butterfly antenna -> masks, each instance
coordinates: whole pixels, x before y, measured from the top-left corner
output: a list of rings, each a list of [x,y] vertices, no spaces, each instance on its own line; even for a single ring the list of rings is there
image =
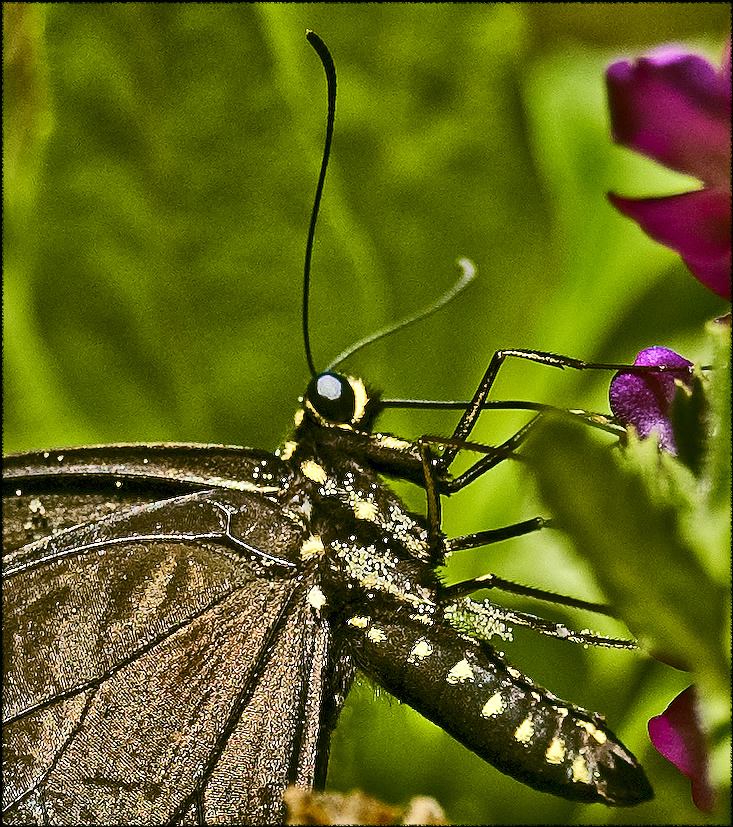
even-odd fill
[[[462,273],[455,285],[434,303],[422,309],[413,315],[396,323],[386,327],[366,337],[352,345],[343,352],[325,369],[330,371],[347,358],[364,347],[390,335],[428,317],[443,307],[455,298],[469,285],[476,275],[476,269],[472,262],[464,257],[457,261],[457,266],[461,269]]]
[[[327,47],[321,38],[314,31],[306,30],[306,38],[319,56],[326,75],[328,92],[328,109],[326,135],[321,166],[312,211],[306,247],[304,270],[302,320],[305,355],[311,375],[315,378],[317,372],[314,365],[310,344],[309,327],[309,293],[311,262],[316,224],[325,180],[333,134],[335,118],[336,94],[336,72],[332,57]]]

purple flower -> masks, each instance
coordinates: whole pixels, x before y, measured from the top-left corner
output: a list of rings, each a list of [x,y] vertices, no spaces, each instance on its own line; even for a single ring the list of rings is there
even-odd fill
[[[720,71],[698,55],[684,53],[676,47],[666,46],[634,62],[618,61],[607,69],[607,82],[613,139],[618,143],[656,160],[670,168],[702,180],[703,189],[671,196],[633,199],[609,193],[609,199],[622,213],[636,221],[648,235],[679,253],[685,263],[698,280],[720,296],[731,299],[731,56],[729,40]]]
[[[676,697],[662,714],[651,719],[648,725],[650,739],[657,750],[691,780],[692,795],[695,805],[704,812],[712,812],[715,806],[715,793],[711,785],[708,773],[708,756],[705,739],[699,716],[695,685],[689,687]]]
[[[650,347],[640,352],[633,365],[660,365],[679,366],[681,370],[656,373],[617,373],[612,380],[609,389],[609,398],[611,409],[618,420],[627,425],[633,426],[641,439],[646,439],[653,431],[657,433],[659,447],[676,456],[678,452],[671,420],[671,410],[677,388],[676,380],[681,382],[689,389],[692,385],[691,362],[669,349],[662,347]]]

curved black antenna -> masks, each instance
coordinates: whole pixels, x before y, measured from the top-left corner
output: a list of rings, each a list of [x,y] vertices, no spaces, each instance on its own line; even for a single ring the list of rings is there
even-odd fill
[[[347,358],[367,345],[386,337],[431,315],[451,301],[465,289],[475,277],[476,269],[472,262],[466,258],[462,258],[457,261],[457,266],[462,270],[462,275],[453,287],[433,304],[421,310],[413,315],[394,324],[386,327],[366,337],[352,345],[344,351],[334,360],[328,366],[325,370],[330,371]]]
[[[336,89],[336,73],[334,63],[331,55],[323,40],[314,32],[306,29],[306,38],[319,56],[326,75],[328,91],[328,109],[326,135],[321,166],[312,211],[307,241],[304,268],[302,320],[305,355],[311,375],[315,378],[317,373],[313,361],[310,344],[309,329],[309,290],[311,262],[316,224],[326,175],[335,121]]]

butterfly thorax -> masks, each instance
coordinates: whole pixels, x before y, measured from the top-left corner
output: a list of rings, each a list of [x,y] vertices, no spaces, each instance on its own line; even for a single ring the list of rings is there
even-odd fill
[[[396,450],[403,456],[406,467],[417,473],[421,470],[419,454],[412,443],[396,439],[388,435],[370,432],[359,412],[369,411],[371,399],[359,381],[349,379],[357,389],[356,418],[339,424],[327,419],[306,402],[295,418],[296,426],[294,437],[281,448],[277,455],[292,468],[293,479],[288,491],[288,508],[303,515],[310,532],[300,551],[303,564],[315,561],[320,575],[319,582],[323,595],[314,597],[322,604],[317,608],[327,615],[330,605],[338,605],[347,623],[352,608],[387,601],[430,623],[436,608],[435,601],[439,583],[432,565],[424,565],[432,560],[424,518],[409,511],[397,495],[382,481],[380,456],[389,449],[393,458]]]

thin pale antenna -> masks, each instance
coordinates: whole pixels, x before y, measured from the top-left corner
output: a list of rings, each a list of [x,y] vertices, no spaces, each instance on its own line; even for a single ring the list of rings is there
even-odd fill
[[[319,56],[326,75],[328,91],[328,109],[326,135],[321,166],[312,210],[306,248],[304,271],[302,319],[305,355],[311,375],[315,378],[317,374],[312,357],[309,332],[309,293],[311,262],[316,224],[325,180],[333,134],[335,118],[336,92],[336,73],[334,63],[331,55],[323,40],[314,32],[306,29],[306,38]]]
[[[386,327],[366,337],[352,345],[343,352],[325,369],[330,371],[347,358],[364,347],[378,340],[390,335],[428,317],[443,307],[455,298],[469,285],[476,275],[476,269],[472,262],[464,257],[457,261],[458,266],[462,271],[462,275],[452,288],[433,304],[421,310],[413,315],[394,324]]]

